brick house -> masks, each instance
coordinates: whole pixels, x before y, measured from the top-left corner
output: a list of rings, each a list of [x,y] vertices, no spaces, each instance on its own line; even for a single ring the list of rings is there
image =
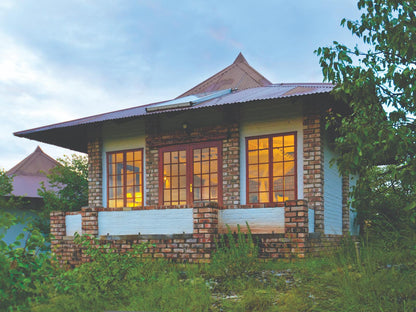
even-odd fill
[[[132,244],[150,241],[156,245],[149,250],[149,256],[200,262],[209,260],[215,237],[227,230],[226,224],[234,231],[239,223],[244,231],[246,222],[259,243],[261,256],[276,258],[296,255],[301,257],[339,241],[343,234],[356,233],[353,223],[354,215],[348,205],[349,178],[339,173],[336,165],[330,167],[330,161],[335,155],[331,146],[330,133],[324,130],[323,119],[328,108],[338,108],[330,92],[334,85],[321,83],[289,83],[273,84],[248,64],[241,52],[232,64],[173,100],[140,106],[19,132],[15,135],[87,153],[89,157],[89,206],[78,212],[56,212],[51,214],[51,230],[55,237],[51,244],[63,263],[74,265],[82,261],[82,251],[72,242],[75,231],[99,236],[103,242],[109,242],[122,252],[130,248]]]

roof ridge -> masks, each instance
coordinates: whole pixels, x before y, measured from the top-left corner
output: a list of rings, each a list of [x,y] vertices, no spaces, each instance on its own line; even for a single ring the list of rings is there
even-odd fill
[[[14,166],[6,172],[6,174],[11,175],[15,173],[19,169],[26,163],[29,161],[32,156],[36,153],[38,153],[38,151],[39,145],[35,150]]]
[[[184,96],[190,91],[206,84],[207,84],[207,82],[215,76],[223,76],[226,72],[230,70],[235,63],[233,63],[216,73],[212,75],[200,83],[183,93],[174,99],[180,98]],[[220,80],[219,78],[218,80]],[[189,93],[188,95],[190,95]]]
[[[220,83],[225,81],[226,76],[228,72],[232,70],[237,69],[237,71],[243,71],[244,74],[250,77],[252,82],[258,85],[253,87],[257,87],[273,83],[267,79],[267,78],[249,64],[241,52],[240,52],[234,62],[218,72],[212,75],[200,83],[178,96],[177,99],[188,95],[200,93],[199,90],[210,87],[213,89],[217,89],[217,86],[221,86]],[[230,77],[228,78],[232,77],[232,72]],[[231,86],[235,88],[235,85]],[[256,77],[260,79],[256,79]],[[244,68],[242,67],[247,66]]]
[[[248,76],[256,82],[256,83],[261,84],[261,82],[257,80],[251,76],[250,76],[248,72],[238,64],[236,64],[240,69],[246,73],[246,76]],[[271,82],[256,70],[253,68],[259,75],[259,76],[267,81],[271,84],[272,84]],[[250,66],[247,62],[246,64],[249,66]]]
[[[241,52],[240,52],[234,61],[233,64],[243,63],[247,63],[248,64],[247,60],[245,58]]]
[[[56,164],[58,166],[59,162],[45,153],[43,151],[40,147],[39,144],[36,149],[17,164],[6,172],[6,174],[11,175],[13,175],[23,168],[30,165],[36,159],[36,155],[38,155],[38,157],[42,157]],[[36,176],[33,174],[22,174],[20,175],[31,176]]]

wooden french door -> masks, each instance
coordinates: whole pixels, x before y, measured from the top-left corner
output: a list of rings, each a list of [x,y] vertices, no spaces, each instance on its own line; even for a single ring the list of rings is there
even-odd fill
[[[221,160],[222,149],[221,142],[217,141],[166,147],[160,149],[159,154],[160,163],[159,168],[159,201],[160,205],[168,206],[177,205],[191,205],[197,202],[216,202],[222,205],[222,158]]]

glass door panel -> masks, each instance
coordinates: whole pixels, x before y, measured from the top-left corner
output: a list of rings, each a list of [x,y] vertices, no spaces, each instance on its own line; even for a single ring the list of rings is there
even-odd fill
[[[186,150],[181,150],[179,151],[169,151],[163,152],[163,205],[182,205],[186,204],[187,200],[186,190],[187,190],[186,180],[187,170],[187,163]]]
[[[212,147],[208,148],[193,148],[193,202],[207,201],[218,202],[218,186],[219,188],[218,179],[218,147]]]
[[[221,167],[221,153],[220,142],[210,142],[212,143],[191,144],[179,147],[169,147],[161,150],[160,155],[162,162],[160,167],[161,173],[160,179],[161,201],[161,205],[191,205],[195,202],[220,202],[221,191],[220,187],[222,180],[220,169]]]

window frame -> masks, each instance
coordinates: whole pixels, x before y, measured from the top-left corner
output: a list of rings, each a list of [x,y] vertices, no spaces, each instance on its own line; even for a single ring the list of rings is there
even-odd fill
[[[222,166],[223,162],[222,157],[222,141],[204,141],[206,142],[188,143],[186,144],[172,145],[159,148],[159,162],[158,166],[159,170],[159,197],[158,201],[160,206],[165,206],[164,202],[163,175],[163,168],[164,164],[163,153],[176,151],[185,150],[187,159],[186,164],[187,168],[186,177],[186,204],[184,205],[191,206],[194,204],[193,192],[194,186],[192,186],[192,193],[190,190],[190,185],[193,184],[194,167],[193,154],[193,150],[197,149],[215,147],[219,148],[218,149],[218,205],[221,206],[223,202],[222,196],[223,192],[223,170]]]
[[[141,175],[140,182],[140,187],[142,195],[142,204],[133,208],[141,207],[145,207],[144,184],[144,169],[145,165],[144,156],[144,148],[135,148],[133,149],[120,150],[114,151],[110,151],[106,152],[106,160],[107,192],[107,208],[109,208],[110,194],[110,178],[109,165],[110,165],[109,161],[110,155],[119,153],[123,153],[123,168],[124,172],[122,176],[123,182],[123,208],[127,208],[127,185],[126,162],[127,164],[126,157],[126,153],[131,152],[141,152],[141,166],[140,170]],[[110,207],[113,208],[118,208],[116,207]]]
[[[275,133],[273,134],[259,135],[247,137],[245,139],[245,148],[246,188],[246,204],[251,204],[255,205],[260,204],[284,206],[284,201],[282,202],[273,201],[273,138],[277,137],[281,137],[289,135],[294,135],[294,199],[297,200],[298,196],[298,164],[297,149],[298,145],[297,138],[297,134],[296,130],[291,132]],[[269,173],[268,177],[269,181],[269,186],[268,190],[269,194],[269,201],[264,203],[251,203],[249,199],[249,160],[249,153],[248,144],[249,140],[254,139],[263,139],[266,138],[269,140],[268,155],[268,159]]]

